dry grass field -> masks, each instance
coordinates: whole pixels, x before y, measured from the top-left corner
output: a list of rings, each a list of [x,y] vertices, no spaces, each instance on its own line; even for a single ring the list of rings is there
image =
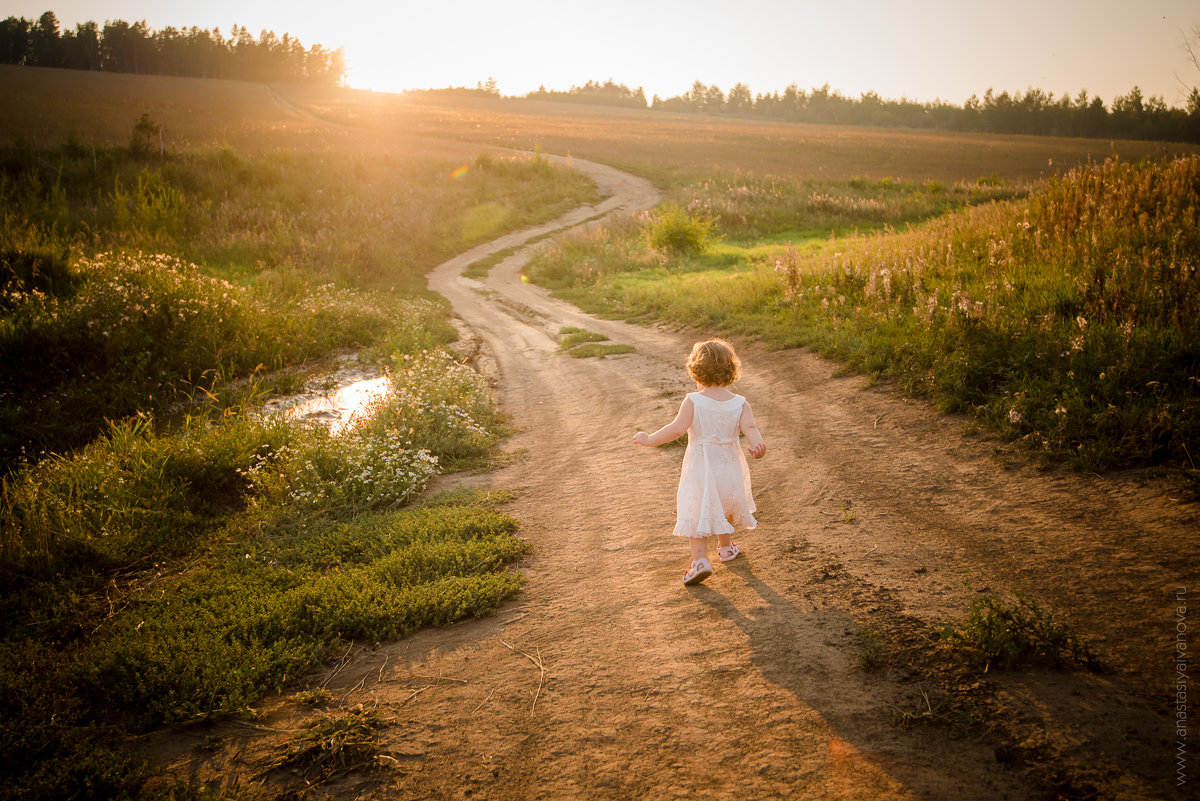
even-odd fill
[[[258,152],[304,148],[341,148],[449,158],[473,157],[481,144],[575,155],[629,169],[664,182],[718,172],[838,181],[852,178],[955,182],[994,176],[1013,181],[1033,180],[1115,154],[1127,159],[1198,152],[1200,147],[1180,144],[882,129],[712,117],[455,94],[399,95],[348,89],[119,74],[0,65],[0,142],[22,137],[32,144],[58,143],[72,133],[82,145],[125,144],[134,122],[143,112],[162,125],[167,147],[181,150],[229,146],[239,151]]]
[[[128,145],[134,123],[144,113],[163,128],[163,143],[167,150],[190,151],[229,147],[242,154],[303,150],[337,150],[359,154],[378,152],[416,157],[470,159],[479,152],[479,146],[397,135],[380,136],[315,120],[285,103],[275,89],[258,83],[0,65],[0,142],[7,144],[20,139],[32,146],[54,146],[72,136],[84,146]]]
[[[995,175],[1005,180],[1030,181],[1115,154],[1132,161],[1147,156],[1200,152],[1200,146],[1177,144],[905,130],[774,122],[450,94],[398,95],[353,90],[290,86],[279,89],[291,102],[324,119],[398,135],[445,138],[572,155],[608,163],[657,179],[668,180],[718,172],[838,181],[854,177],[954,183]]]

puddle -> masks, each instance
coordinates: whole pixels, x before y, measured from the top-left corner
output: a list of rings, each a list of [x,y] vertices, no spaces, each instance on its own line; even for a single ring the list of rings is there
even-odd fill
[[[310,380],[301,392],[284,397],[272,399],[262,405],[261,412],[265,415],[283,414],[287,419],[325,425],[335,434],[339,433],[353,417],[364,409],[374,400],[391,392],[391,380],[374,369],[362,367],[352,355],[339,358],[344,364],[332,373],[322,375]]]

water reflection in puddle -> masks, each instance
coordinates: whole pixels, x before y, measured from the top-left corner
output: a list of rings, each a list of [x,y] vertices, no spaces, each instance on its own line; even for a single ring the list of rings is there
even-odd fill
[[[365,368],[356,363],[340,368],[336,372],[310,380],[302,392],[263,403],[262,412],[267,415],[283,414],[287,419],[325,425],[335,434],[339,433],[355,415],[359,414],[375,400],[391,393],[391,380],[376,370]]]

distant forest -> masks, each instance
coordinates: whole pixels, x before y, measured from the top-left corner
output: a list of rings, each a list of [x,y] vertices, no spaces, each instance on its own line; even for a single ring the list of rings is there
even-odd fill
[[[563,91],[540,89],[525,95],[527,99],[596,104],[661,111],[737,116],[802,122],[978,132],[1175,141],[1200,143],[1200,90],[1192,87],[1184,108],[1169,107],[1160,96],[1146,97],[1137,86],[1109,104],[1085,91],[1058,96],[1032,87],[1021,93],[987,91],[959,106],[940,101],[887,100],[872,92],[851,99],[826,86],[806,91],[793,84],[781,92],[754,95],[746,84],[738,83],[728,91],[696,81],[688,92],[676,97],[647,99],[642,88],[633,89],[611,81],[591,82]],[[145,22],[106,21],[102,27],[90,21],[61,32],[57,16],[48,10],[35,21],[11,16],[0,22],[0,63],[106,71],[275,82],[344,83],[346,71],[343,49],[328,50],[317,43],[306,49],[298,39],[264,30],[255,39],[247,28],[233,25],[227,38],[217,29],[149,29]],[[471,92],[500,95],[492,79]]]
[[[753,95],[747,85],[739,83],[726,94],[717,86],[707,86],[698,81],[684,95],[663,99],[656,95],[648,103],[642,88],[634,89],[608,81],[602,84],[592,81],[565,91],[548,91],[543,87],[524,96],[528,99],[599,104],[635,108],[818,123],[1039,135],[1200,142],[1200,90],[1192,88],[1185,109],[1168,107],[1160,96],[1145,97],[1138,87],[1108,104],[1083,90],[1073,97],[1065,93],[1060,97],[1032,87],[1023,94],[987,90],[982,99],[973,95],[962,107],[943,102],[924,103],[908,100],[888,100],[870,92],[856,99],[844,96],[826,86],[806,92],[793,84],[781,92]]]
[[[306,50],[300,41],[285,33],[282,38],[264,29],[256,40],[245,27],[233,26],[227,39],[218,30],[168,27],[156,32],[148,28],[145,22],[106,21],[103,27],[90,21],[60,32],[57,16],[48,10],[35,21],[11,16],[0,22],[0,63],[119,72],[209,78],[223,78],[261,81],[341,84],[346,72],[343,49],[328,50],[316,43]]]

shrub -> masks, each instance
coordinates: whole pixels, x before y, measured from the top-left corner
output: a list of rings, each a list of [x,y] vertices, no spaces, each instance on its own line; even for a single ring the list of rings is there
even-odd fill
[[[1064,620],[1053,610],[1048,610],[1017,592],[1014,602],[1007,603],[995,595],[985,594],[975,596],[969,603],[966,618],[958,627],[946,626],[941,637],[953,648],[963,652],[985,671],[992,666],[1008,668],[1025,661],[1048,666],[1059,666],[1076,663],[1091,668],[1098,667],[1098,659],[1088,645],[1072,632]]]
[[[644,235],[649,246],[655,249],[678,255],[697,255],[706,252],[717,240],[714,222],[711,218],[690,212],[676,205],[667,204],[648,222],[644,230]]]

